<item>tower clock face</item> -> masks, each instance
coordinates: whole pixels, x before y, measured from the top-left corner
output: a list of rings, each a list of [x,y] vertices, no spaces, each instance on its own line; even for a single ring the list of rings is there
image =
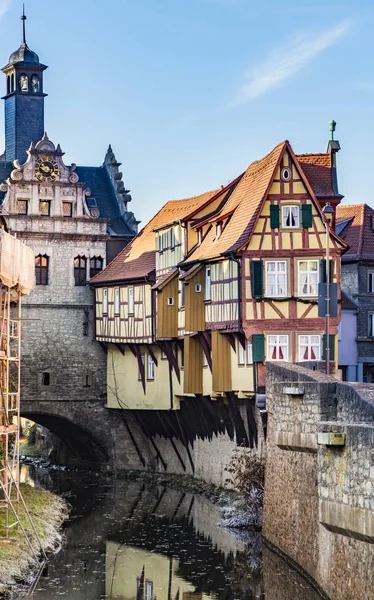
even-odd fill
[[[58,177],[59,171],[58,164],[56,160],[52,157],[48,156],[41,156],[36,160],[34,172],[35,172],[35,176],[39,181],[44,182],[54,181]]]

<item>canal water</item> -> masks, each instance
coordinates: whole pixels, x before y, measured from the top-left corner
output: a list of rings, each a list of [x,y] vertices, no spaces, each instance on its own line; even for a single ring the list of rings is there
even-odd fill
[[[50,560],[47,569],[40,578],[35,590],[29,597],[33,600],[51,600],[63,597],[72,600],[320,600],[319,596],[300,575],[262,545],[260,533],[247,536],[235,535],[219,526],[220,519],[219,508],[202,497],[163,487],[146,485],[140,481],[116,481],[100,476],[61,472],[51,472],[31,467],[22,467],[22,478],[32,485],[44,488],[65,496],[72,508],[64,530],[65,543],[59,553]]]

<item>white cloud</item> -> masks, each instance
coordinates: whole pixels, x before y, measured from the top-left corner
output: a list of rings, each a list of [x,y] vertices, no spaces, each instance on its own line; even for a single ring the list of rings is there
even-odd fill
[[[11,1],[12,0],[0,0],[0,18],[6,13],[9,8]]]
[[[304,33],[293,36],[289,42],[279,47],[270,55],[259,64],[249,70],[245,77],[245,80],[240,89],[235,104],[244,104],[256,98],[281,85],[291,78],[307,64],[322,52],[334,44],[347,33],[350,28],[350,23],[347,19],[330,29],[318,34]]]

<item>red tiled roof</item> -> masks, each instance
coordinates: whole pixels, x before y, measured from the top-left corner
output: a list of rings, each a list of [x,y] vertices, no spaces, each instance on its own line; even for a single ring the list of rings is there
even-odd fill
[[[114,281],[135,279],[145,277],[155,269],[155,251],[156,235],[153,231],[165,224],[182,218],[196,208],[204,204],[220,190],[214,190],[188,199],[170,201],[165,204],[130,243],[108,264],[106,268],[91,279],[89,283],[98,284]]]
[[[334,197],[335,195],[332,185],[331,174],[331,161],[329,153],[323,153],[319,154],[306,154],[296,155],[297,159],[314,192],[317,197]]]
[[[255,222],[263,199],[266,194],[276,167],[284,149],[289,142],[283,142],[277,146],[264,158],[251,164],[238,183],[230,197],[222,209],[222,214],[234,212],[219,238],[216,238],[215,228],[211,229],[193,253],[187,258],[186,262],[212,258],[224,252],[234,251],[240,248],[248,238]],[[220,220],[220,214],[216,215],[216,221]]]
[[[338,206],[336,212],[336,218],[337,222],[348,221],[341,232],[340,236],[350,247],[342,257],[342,261],[346,262],[354,260],[374,260],[374,210],[366,204],[360,204],[356,205],[346,205]]]

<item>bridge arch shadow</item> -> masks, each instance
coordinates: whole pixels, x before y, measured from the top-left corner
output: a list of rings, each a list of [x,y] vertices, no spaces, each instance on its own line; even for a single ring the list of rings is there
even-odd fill
[[[57,453],[58,462],[60,462],[77,465],[80,462],[87,464],[94,464],[97,466],[105,466],[110,460],[109,453],[102,443],[90,432],[89,428],[85,428],[63,416],[39,412],[31,410],[21,410],[21,417],[26,418],[42,426],[58,437],[66,448],[62,452],[60,451],[61,457],[59,457],[59,449]]]

